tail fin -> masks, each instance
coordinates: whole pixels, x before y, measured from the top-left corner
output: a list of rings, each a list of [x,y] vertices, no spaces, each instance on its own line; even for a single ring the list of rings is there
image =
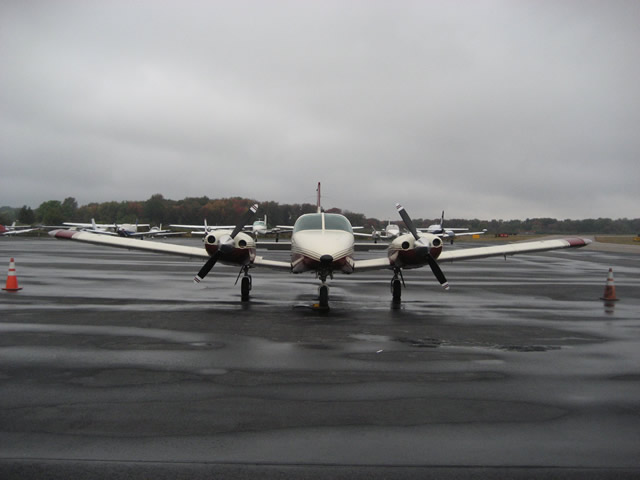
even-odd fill
[[[317,213],[321,213],[322,212],[321,201],[321,184],[322,183],[318,182],[317,189]]]
[[[4,233],[8,231],[5,227],[4,225],[0,224],[0,233]]]

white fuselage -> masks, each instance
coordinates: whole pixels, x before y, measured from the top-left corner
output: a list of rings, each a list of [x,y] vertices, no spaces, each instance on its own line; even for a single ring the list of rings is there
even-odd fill
[[[318,213],[302,215],[296,222],[291,239],[291,266],[293,274],[308,271],[313,271],[330,274],[337,271],[345,273],[352,273],[354,264],[353,256],[354,252],[354,238],[351,225],[345,216],[335,214]]]
[[[262,220],[256,220],[252,225],[251,230],[254,235],[265,235],[267,232],[267,228],[266,221]]]
[[[385,228],[384,232],[384,236],[387,238],[394,238],[400,235],[400,228],[398,225],[394,224],[388,224]]]

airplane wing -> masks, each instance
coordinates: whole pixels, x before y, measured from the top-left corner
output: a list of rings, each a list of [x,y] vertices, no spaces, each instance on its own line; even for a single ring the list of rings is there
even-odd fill
[[[256,256],[254,260],[253,265],[258,266],[275,269],[281,270],[285,270],[289,272],[291,271],[291,263],[289,262],[271,260],[265,259],[261,256]]]
[[[146,242],[135,239],[120,237],[103,236],[88,232],[61,229],[49,232],[50,235],[58,239],[64,239],[77,241],[99,245],[156,253],[161,253],[175,255],[192,258],[197,258],[210,259],[209,255],[203,247],[197,247],[171,244],[160,242]],[[256,256],[252,265],[281,270],[291,271],[291,263],[287,262],[265,259],[261,256]]]
[[[486,231],[478,231],[476,232],[465,232],[457,233],[459,232],[454,232],[455,237],[467,236],[478,235],[482,235],[486,233]]]
[[[20,229],[10,230],[3,232],[0,235],[3,236],[12,236],[21,234],[25,233],[39,230],[39,228],[23,228],[25,229]],[[17,227],[15,228],[19,228],[21,227]]]
[[[503,256],[519,254],[534,253],[567,248],[576,248],[583,247],[592,242],[588,239],[576,238],[562,238],[558,239],[553,239],[493,246],[468,248],[457,250],[445,251],[439,255],[436,262],[440,263],[483,258],[495,256]],[[356,272],[361,271],[384,269],[394,268],[388,257],[380,258],[355,261],[354,269]]]
[[[389,247],[389,243],[383,242],[378,243],[370,242],[355,242],[354,245],[354,250],[357,251],[383,250],[385,250]]]
[[[587,245],[592,242],[586,239],[578,238],[562,238],[558,239],[543,240],[485,247],[479,247],[449,251],[445,251],[437,258],[439,264],[448,261],[456,261],[490,257],[495,256],[503,256],[527,253],[533,253],[568,248],[582,247]]]
[[[106,236],[88,232],[69,230],[53,230],[48,234],[58,239],[65,239],[100,245],[157,253],[162,253],[182,256],[192,258],[197,258],[210,259],[209,255],[203,247],[198,247],[178,245],[159,242],[146,242],[135,239],[116,236]]]
[[[169,230],[148,230],[150,231],[134,232],[126,232],[123,234],[118,234],[121,236],[127,238],[140,238],[162,236],[160,237],[175,236],[179,236],[184,235],[188,232],[177,232]],[[99,231],[94,233],[100,233]]]
[[[171,224],[170,227],[175,228],[193,229],[197,229],[204,230],[204,224],[191,225],[183,224]],[[223,229],[228,230],[232,230],[236,227],[233,225],[224,226],[216,225],[207,225],[207,230],[216,230]]]
[[[118,225],[114,224],[99,224],[85,223],[63,222],[63,225],[66,226],[76,227],[87,228],[97,227],[100,228],[114,228]]]
[[[163,230],[165,231],[160,231],[142,232],[143,236],[151,237],[162,236],[160,237],[173,236],[181,236],[186,234],[188,232],[179,232],[168,230]]]
[[[284,251],[282,250],[290,251],[291,247],[291,242],[287,241],[286,242],[262,241],[257,241],[256,244],[256,248],[259,249],[273,250],[277,250]]]
[[[381,258],[362,260],[354,260],[354,272],[358,273],[359,272],[364,271],[386,269],[392,269],[393,267],[388,257]]]

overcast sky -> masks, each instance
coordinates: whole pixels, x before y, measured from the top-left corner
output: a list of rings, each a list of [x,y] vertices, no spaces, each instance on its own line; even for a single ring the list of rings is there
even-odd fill
[[[413,217],[436,218],[444,208],[448,217],[486,219],[640,217],[640,2],[607,0],[401,1],[350,0],[234,1],[1,0],[0,5],[0,205],[37,207],[42,201],[75,197],[81,206],[94,201],[144,200],[158,192],[171,199],[205,195],[211,198],[237,196],[288,203],[314,203],[316,183],[321,180],[325,207],[339,207],[372,217],[397,219],[394,203],[401,202]]]

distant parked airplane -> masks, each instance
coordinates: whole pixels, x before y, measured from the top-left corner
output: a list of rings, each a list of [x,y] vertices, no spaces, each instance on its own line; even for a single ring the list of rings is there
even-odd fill
[[[11,226],[0,225],[0,236],[13,236],[39,230],[39,228],[32,228],[27,226],[21,227],[23,226],[16,226],[16,222],[14,221]]]
[[[482,235],[488,230],[485,230],[474,232],[469,232],[469,228],[455,227],[444,227],[444,209],[441,215],[440,223],[431,225],[426,228],[417,228],[418,231],[437,235],[444,239],[449,239],[451,244],[453,244],[455,238],[462,236]]]

